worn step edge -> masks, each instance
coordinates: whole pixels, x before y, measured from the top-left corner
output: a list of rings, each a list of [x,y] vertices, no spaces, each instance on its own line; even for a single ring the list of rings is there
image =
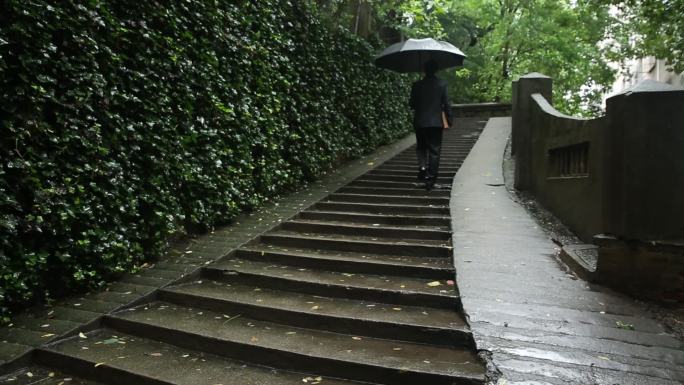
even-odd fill
[[[225,264],[212,265],[202,268],[202,276],[210,279],[229,283],[233,282],[260,287],[329,297],[335,297],[410,306],[421,306],[455,310],[461,310],[460,298],[453,287],[454,292],[450,294],[433,293],[405,290],[405,291],[335,282],[328,280],[317,281],[295,276],[290,278],[264,272],[255,272]]]
[[[290,234],[282,234],[269,233],[259,236],[260,243],[284,246],[315,248],[333,250],[398,255],[440,258],[451,258],[451,247],[445,246],[440,246],[426,245],[411,243],[403,243],[359,240],[351,240],[317,237],[297,236]]]
[[[378,188],[386,188],[410,190],[420,191],[424,193],[427,192],[425,188],[425,183],[413,182],[401,182],[379,181],[375,181],[362,179],[358,179],[346,185],[345,187],[355,187]],[[449,183],[447,184],[439,184],[444,187],[437,189],[429,191],[443,191],[450,192],[451,184]]]
[[[13,351],[5,356],[0,362],[0,375],[11,373],[22,368],[27,366],[31,363],[35,349],[35,347],[29,345],[11,342],[3,342],[4,345],[8,346],[12,346]]]
[[[430,216],[420,216],[397,215],[389,216],[380,214],[366,213],[358,213],[328,210],[323,210],[313,207],[299,213],[296,218],[316,220],[329,220],[349,222],[368,223],[374,223],[398,226],[433,226],[439,228],[449,228],[451,221],[448,216],[440,216],[436,215]]]
[[[232,359],[244,360],[249,359],[249,363],[268,366],[284,370],[310,372],[313,367],[316,373],[325,376],[377,383],[389,383],[399,385],[429,384],[434,385],[475,384],[482,385],[485,377],[456,377],[438,373],[433,373],[352,361],[320,356],[313,356],[291,351],[233,341],[195,332],[175,329],[155,324],[129,320],[115,316],[107,316],[104,320],[105,325],[113,329],[129,334],[173,344],[181,348],[198,350]]]
[[[175,304],[228,314],[236,313],[247,318],[300,328],[345,334],[349,334],[384,339],[452,347],[458,347],[471,348],[475,346],[471,331],[465,325],[461,328],[453,327],[440,327],[418,323],[408,323],[392,322],[368,317],[348,316],[339,312],[327,312],[323,310],[316,313],[264,303],[258,303],[243,301],[237,298],[219,297],[205,294],[189,293],[184,291],[184,287],[194,285],[192,283],[179,286],[175,286],[163,289],[158,294],[158,300]],[[295,296],[303,293],[288,293]],[[373,302],[372,304],[393,305]],[[330,297],[317,296],[324,299]]]
[[[422,240],[435,240],[448,241],[451,237],[451,233],[446,231],[423,229],[410,229],[398,227],[384,226],[367,226],[348,224],[327,223],[313,222],[301,219],[295,219],[283,223],[279,225],[279,229],[298,232],[309,233],[318,233],[325,234],[330,233],[342,235],[351,235],[364,234],[365,236],[385,238],[409,239]]]
[[[356,203],[340,202],[336,202],[320,201],[313,205],[313,209],[318,209],[358,213],[368,213],[392,215],[400,214],[420,216],[429,215],[440,215],[449,216],[449,207],[445,205],[432,207],[428,206],[389,204]]]
[[[416,169],[418,168],[417,163],[415,159],[411,160],[411,159],[404,157],[399,158],[394,158],[382,164],[392,165],[395,164],[407,165]],[[440,166],[443,164],[462,165],[465,156],[457,155],[455,156],[440,156]]]
[[[347,185],[337,190],[338,193],[347,193],[371,195],[387,195],[385,196],[393,195],[406,196],[429,197],[450,197],[450,192],[447,190],[435,190],[427,191],[424,189],[409,188],[411,189],[384,187],[373,187],[351,186]]]
[[[314,250],[290,251],[280,251],[265,249],[259,249],[257,245],[253,247],[245,246],[228,255],[243,259],[277,263],[285,263],[293,266],[309,268],[319,268],[334,271],[357,273],[399,275],[438,280],[454,279],[456,269],[436,266],[422,263],[416,260],[414,264],[405,262],[390,260],[392,261],[374,260],[369,253],[367,259],[355,258],[348,256],[335,256],[318,253]],[[420,257],[412,257],[410,258],[423,259]]]
[[[401,182],[413,182],[420,181],[414,176],[405,176],[385,175],[381,175],[368,173],[363,176],[363,180],[372,181],[378,181]],[[450,183],[453,178],[439,175],[436,181],[439,183]]]
[[[417,176],[418,169],[416,165],[411,166],[403,165],[395,165],[383,163],[375,168],[367,172],[367,174],[374,172],[395,171],[403,172],[407,172]],[[450,166],[440,165],[439,172],[456,172],[460,169],[460,165],[456,165]]]
[[[336,192],[326,197],[326,201],[337,202],[362,203],[379,203],[402,204],[426,206],[444,206],[448,205],[450,200],[449,197],[409,196],[411,195],[382,195],[377,193],[371,194],[364,194],[344,192]]]
[[[366,174],[376,173],[391,172],[399,172],[403,174],[417,175],[418,169],[417,165],[411,166],[406,166],[387,164],[384,163],[368,171]],[[440,165],[439,170],[441,172],[450,172],[454,173],[458,171],[459,165],[448,166],[444,166]]]
[[[412,168],[416,170],[419,169],[415,161],[390,160],[382,164],[388,166],[398,166],[403,167]],[[453,167],[457,167],[462,165],[462,160],[442,161],[440,158],[440,166],[448,167],[452,168]]]
[[[365,174],[365,176],[382,177],[397,177],[417,179],[417,172],[414,170],[405,170],[383,169],[375,169]],[[451,179],[455,176],[456,172],[454,171],[446,171],[439,169],[439,176],[442,177]]]
[[[34,362],[39,365],[46,367],[57,368],[62,371],[67,371],[71,374],[84,379],[103,383],[109,385],[182,385],[153,378],[145,375],[134,373],[130,371],[114,367],[107,364],[103,364],[96,367],[98,363],[47,349],[42,348],[36,350],[34,354]]]

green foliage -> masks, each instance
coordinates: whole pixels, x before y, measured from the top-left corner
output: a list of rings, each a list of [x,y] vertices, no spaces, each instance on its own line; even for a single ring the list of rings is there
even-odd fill
[[[476,101],[511,100],[511,81],[522,75],[532,72],[540,72],[554,78],[554,105],[569,114],[586,114],[597,110],[603,94],[614,81],[614,71],[609,67],[606,52],[599,43],[606,37],[612,21],[608,13],[608,6],[588,1],[544,0],[461,0],[452,2],[454,14],[444,29],[450,33],[448,38],[462,43],[468,58],[466,66],[472,76],[458,80],[454,89],[465,89],[468,100]]]
[[[400,30],[404,36],[416,38],[431,37],[448,41],[462,49],[468,56],[461,71],[452,69],[440,72],[449,82],[452,101],[459,103],[509,101],[511,94],[511,82],[521,75],[531,72],[542,72],[554,79],[554,102],[557,108],[571,114],[589,114],[599,109],[602,97],[614,80],[615,72],[607,63],[611,59],[615,59],[613,51],[603,44],[616,24],[616,19],[610,15],[610,3],[585,0],[429,0],[356,1],[324,0],[318,3],[336,4],[339,15],[353,15],[359,3],[371,4],[378,35],[384,25]],[[651,0],[628,0],[634,2],[648,2]],[[671,18],[681,20],[681,16],[669,16]]]
[[[284,0],[168,2],[119,0],[99,1],[10,1],[0,3],[0,307],[0,317],[7,315],[7,308],[97,286],[163,251],[170,235],[181,231],[199,232],[230,221],[242,210],[249,210],[283,192],[310,181],[342,159],[354,157],[405,134],[410,126],[405,98],[408,80],[372,66],[373,47],[347,31],[323,26],[310,3]]]
[[[680,73],[684,72],[684,0],[665,1],[661,0],[610,0],[617,8],[618,23],[613,38],[617,45],[617,51],[620,57],[639,58],[651,56],[666,60],[675,72]]]

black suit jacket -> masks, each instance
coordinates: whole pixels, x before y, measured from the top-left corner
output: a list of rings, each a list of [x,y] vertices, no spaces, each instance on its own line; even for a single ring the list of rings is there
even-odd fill
[[[452,118],[447,93],[447,85],[445,81],[432,75],[413,83],[409,103],[410,107],[414,110],[414,127],[418,128],[431,127],[443,127],[442,116],[443,111],[446,115],[448,124],[451,125]]]

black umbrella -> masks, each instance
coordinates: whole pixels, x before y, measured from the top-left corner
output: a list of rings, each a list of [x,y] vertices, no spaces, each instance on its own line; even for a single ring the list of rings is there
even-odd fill
[[[375,64],[380,67],[403,73],[414,72],[423,72],[424,68],[424,64],[430,60],[434,60],[437,64],[437,70],[452,67],[461,66],[466,55],[456,47],[447,42],[435,40],[431,38],[424,39],[409,39],[405,41],[391,45],[387,48],[375,58]]]

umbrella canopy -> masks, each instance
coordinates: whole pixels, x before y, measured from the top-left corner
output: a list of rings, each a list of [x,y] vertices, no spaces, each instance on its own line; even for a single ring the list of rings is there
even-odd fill
[[[437,70],[457,66],[461,66],[466,55],[456,47],[447,42],[435,40],[431,38],[425,39],[411,39],[391,45],[387,48],[375,58],[375,64],[380,67],[403,73],[414,72],[423,72],[424,64],[430,60],[434,60],[437,64]]]

